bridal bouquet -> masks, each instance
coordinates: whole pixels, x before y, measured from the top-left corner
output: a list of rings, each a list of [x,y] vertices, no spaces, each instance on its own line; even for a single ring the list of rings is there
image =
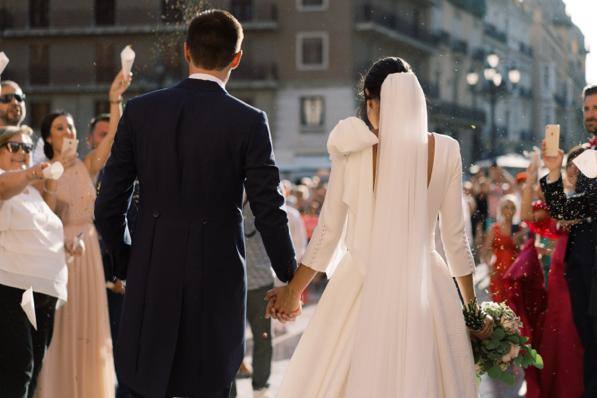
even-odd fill
[[[543,361],[540,355],[528,343],[528,338],[520,334],[522,323],[520,319],[509,306],[504,303],[484,302],[479,307],[475,301],[471,303],[463,310],[467,326],[475,331],[481,328],[486,315],[492,316],[494,323],[494,328],[490,337],[484,340],[473,339],[472,344],[476,371],[478,377],[486,373],[492,378],[500,380],[513,386],[515,380],[513,372],[515,366],[526,370],[530,365],[542,370]]]

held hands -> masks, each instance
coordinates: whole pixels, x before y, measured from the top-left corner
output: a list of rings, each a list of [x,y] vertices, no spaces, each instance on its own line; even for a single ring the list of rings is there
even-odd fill
[[[283,322],[287,322],[295,320],[302,312],[302,303],[300,299],[301,293],[293,289],[290,285],[275,288],[267,292],[265,299],[268,303],[265,315],[266,319],[273,318]]]
[[[119,71],[112,83],[110,88],[109,95],[109,99],[111,103],[118,103],[122,101],[122,95],[128,88],[131,84],[132,80],[132,73],[130,73],[128,77],[125,78],[122,71]]]

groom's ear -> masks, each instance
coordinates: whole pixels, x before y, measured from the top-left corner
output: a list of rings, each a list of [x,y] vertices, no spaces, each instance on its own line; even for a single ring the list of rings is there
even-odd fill
[[[239,65],[241,61],[243,53],[243,52],[244,51],[240,50],[234,55],[232,62],[231,61],[230,66],[231,70],[232,70],[236,69]]]
[[[190,56],[190,50],[187,42],[186,41],[184,42],[183,51],[184,57],[188,64],[192,62],[191,54]]]

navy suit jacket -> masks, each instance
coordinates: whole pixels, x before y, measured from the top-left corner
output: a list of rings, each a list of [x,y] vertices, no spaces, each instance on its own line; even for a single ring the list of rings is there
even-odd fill
[[[266,114],[229,95],[218,83],[188,78],[174,87],[145,94],[129,101],[121,118],[110,158],[106,166],[95,210],[97,227],[114,261],[115,276],[128,282],[116,351],[116,366],[120,381],[145,397],[162,397],[169,393],[187,396],[224,389],[233,381],[244,354],[246,283],[244,253],[242,209],[243,187],[246,192],[273,267],[279,279],[285,282],[292,278],[296,264],[279,185],[279,172],[275,164]],[[126,218],[135,179],[139,180],[140,200],[132,248],[126,233]]]

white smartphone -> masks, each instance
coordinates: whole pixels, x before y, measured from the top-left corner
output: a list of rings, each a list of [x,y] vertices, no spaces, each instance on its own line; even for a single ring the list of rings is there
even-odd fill
[[[66,156],[71,156],[75,154],[77,150],[78,144],[78,140],[76,139],[64,138],[63,140],[62,153]]]
[[[545,156],[557,156],[559,151],[560,129],[560,124],[548,124],[545,128],[545,143],[546,143],[545,147],[546,151]]]

